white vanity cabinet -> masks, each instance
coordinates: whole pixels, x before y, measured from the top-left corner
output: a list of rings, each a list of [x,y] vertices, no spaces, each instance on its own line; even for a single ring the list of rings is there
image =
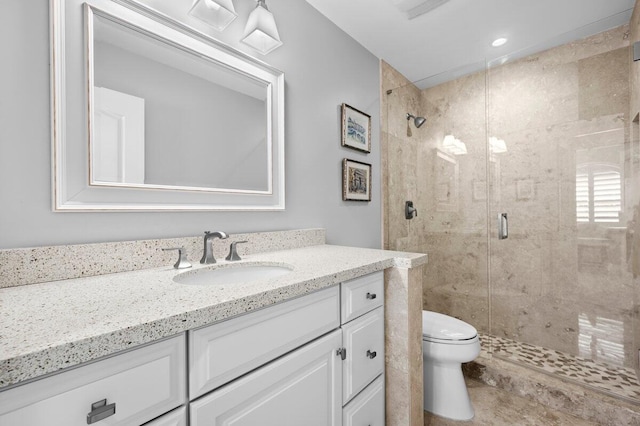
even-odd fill
[[[190,421],[192,426],[341,426],[345,420],[350,424],[384,426],[384,346],[383,273],[379,272],[343,283],[339,286],[328,289],[244,316],[190,332],[190,386],[192,398],[205,395],[190,403]]]
[[[92,424],[99,426],[127,425],[162,426],[299,426],[384,425],[384,336],[383,273],[379,272],[182,334],[0,392],[0,425],[33,426],[70,426]]]
[[[124,425],[140,425],[186,403],[185,336],[180,335],[38,380],[0,393],[0,425],[14,426],[78,426],[92,424],[103,426]]]

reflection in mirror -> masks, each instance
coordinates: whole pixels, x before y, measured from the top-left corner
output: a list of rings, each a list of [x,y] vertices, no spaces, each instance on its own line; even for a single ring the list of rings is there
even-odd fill
[[[91,185],[115,186],[173,187],[196,190],[213,190],[217,189],[268,192],[271,188],[268,96],[267,83],[170,43],[133,26],[96,13],[93,17],[91,44],[93,72],[93,123],[91,143]]]

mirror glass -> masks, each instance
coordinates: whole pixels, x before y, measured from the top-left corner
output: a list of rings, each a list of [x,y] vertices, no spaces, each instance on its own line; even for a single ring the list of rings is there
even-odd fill
[[[151,35],[94,13],[92,38],[93,68],[93,129],[91,149],[91,183],[95,185],[141,185],[212,189],[218,188],[260,191],[269,191],[269,147],[267,135],[267,83],[185,50],[177,48]]]
[[[54,210],[115,211],[160,210],[284,210],[284,74],[271,66],[193,29],[174,17],[168,17],[134,0],[51,0],[52,30],[52,98]]]

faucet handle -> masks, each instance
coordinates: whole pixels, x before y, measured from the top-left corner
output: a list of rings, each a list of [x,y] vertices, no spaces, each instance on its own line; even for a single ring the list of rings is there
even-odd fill
[[[231,243],[230,246],[230,250],[228,255],[225,259],[228,261],[237,261],[241,260],[241,258],[238,254],[236,248],[237,244],[247,243],[248,241],[244,240],[246,241],[236,241]]]
[[[172,266],[176,269],[184,269],[192,267],[191,263],[188,261],[186,253],[186,249],[183,247],[177,247],[173,248],[162,248],[163,251],[167,251],[176,250],[178,251],[178,259],[176,263]]]

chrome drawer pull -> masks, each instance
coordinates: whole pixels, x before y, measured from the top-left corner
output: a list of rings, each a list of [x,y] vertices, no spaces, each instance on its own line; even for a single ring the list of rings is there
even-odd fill
[[[92,424],[99,421],[111,416],[115,414],[116,410],[116,403],[112,403],[107,405],[107,398],[102,400],[94,403],[91,406],[92,411],[87,414],[87,424]]]
[[[375,351],[373,351],[367,350],[367,352],[366,354],[368,358],[373,359],[377,356],[377,352]]]
[[[376,299],[377,295],[374,293],[367,293],[366,296],[366,298],[371,300]]]

